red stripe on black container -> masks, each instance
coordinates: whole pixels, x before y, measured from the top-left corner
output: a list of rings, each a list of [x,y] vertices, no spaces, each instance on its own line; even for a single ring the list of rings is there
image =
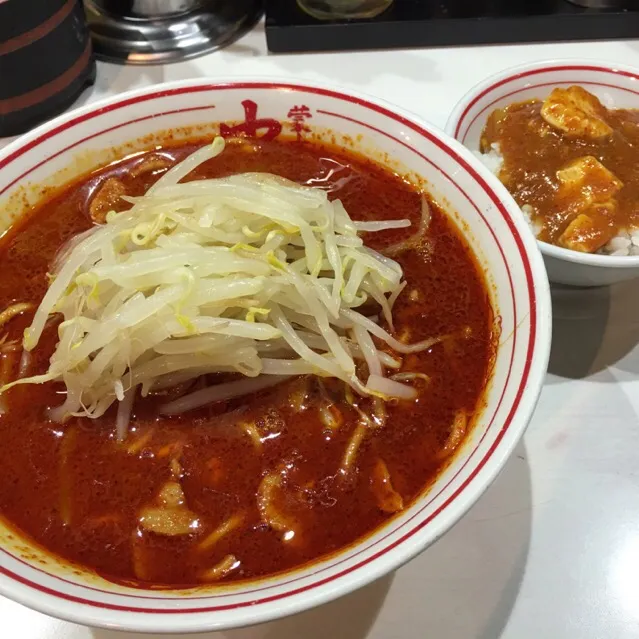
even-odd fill
[[[40,39],[58,27],[62,22],[72,11],[77,4],[76,0],[66,0],[66,2],[49,18],[35,27],[31,28],[0,43],[0,55],[4,55],[10,53],[30,44]]]
[[[54,116],[72,104],[86,86],[93,83],[95,70],[90,37],[86,23],[82,0],[9,0],[0,4],[0,66],[1,70],[0,91],[0,136],[13,135],[23,132],[47,118]]]

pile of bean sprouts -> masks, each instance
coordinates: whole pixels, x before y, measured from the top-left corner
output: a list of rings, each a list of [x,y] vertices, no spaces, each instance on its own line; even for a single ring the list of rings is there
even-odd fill
[[[3,387],[60,380],[66,387],[66,399],[50,416],[60,422],[71,416],[100,417],[114,402],[118,402],[117,430],[120,437],[125,436],[136,394],[145,395],[214,373],[240,373],[244,377],[192,391],[160,407],[163,414],[176,414],[213,402],[261,390],[292,376],[310,374],[341,379],[362,396],[410,398],[416,393],[409,384],[389,379],[387,371],[399,368],[401,362],[387,350],[402,354],[427,349],[432,341],[408,345],[392,337],[392,306],[405,285],[399,263],[365,246],[359,234],[409,226],[409,220],[354,222],[339,200],[330,201],[324,190],[299,185],[275,175],[255,173],[181,182],[195,167],[220,155],[225,141],[219,137],[169,170],[141,197],[124,197],[133,207],[122,213],[109,212],[106,222],[73,239],[59,255],[52,269],[50,286],[24,335],[24,350],[34,350],[51,315],[60,313],[59,340],[46,374],[19,379]],[[379,325],[381,316],[391,332]],[[378,315],[369,310],[374,302]],[[357,310],[366,303],[367,313]]]

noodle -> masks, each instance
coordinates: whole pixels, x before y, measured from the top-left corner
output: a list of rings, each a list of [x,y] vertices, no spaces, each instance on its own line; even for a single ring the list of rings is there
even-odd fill
[[[257,500],[258,508],[263,522],[275,530],[284,533],[283,540],[287,541],[293,537],[295,533],[294,528],[283,514],[275,507],[276,496],[282,485],[282,475],[278,473],[270,473],[265,476],[260,483],[257,494]]]
[[[466,434],[468,423],[468,416],[464,410],[459,410],[455,415],[450,433],[440,453],[440,457],[448,457],[457,449],[463,440]]]
[[[17,316],[29,310],[33,309],[33,304],[29,303],[17,303],[10,306],[1,312],[0,313],[0,328],[12,319]]]
[[[221,539],[240,526],[244,520],[244,514],[235,514],[230,517],[203,539],[199,544],[198,549],[203,551],[211,548]]]
[[[262,449],[262,440],[260,435],[255,424],[251,422],[240,422],[239,426],[241,430],[245,432],[251,440],[255,449],[259,451]]]
[[[430,224],[431,216],[430,208],[426,197],[422,195],[421,219],[416,233],[406,240],[391,245],[385,248],[383,252],[385,256],[394,257],[408,250],[418,247],[424,240]]]
[[[209,582],[216,581],[224,578],[231,572],[240,566],[240,561],[238,561],[234,555],[229,554],[217,564],[208,570],[201,573],[200,580]]]
[[[60,481],[60,517],[65,526],[69,526],[72,520],[71,497],[72,484],[69,466],[70,457],[76,445],[77,433],[77,428],[71,427],[64,433],[60,449],[60,463],[59,467]]]
[[[379,508],[386,513],[396,513],[404,508],[404,501],[401,495],[394,489],[387,466],[382,459],[378,459],[373,468],[371,479],[371,487],[376,498]]]
[[[350,439],[345,451],[339,471],[342,475],[346,475],[349,473],[357,455],[359,448],[366,434],[368,427],[365,423],[359,422],[356,427]]]

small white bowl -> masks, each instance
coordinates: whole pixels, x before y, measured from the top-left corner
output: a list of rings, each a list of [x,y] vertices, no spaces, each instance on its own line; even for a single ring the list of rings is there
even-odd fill
[[[473,152],[479,152],[480,136],[489,115],[497,108],[534,98],[544,99],[555,87],[566,87],[577,84],[596,95],[606,107],[639,108],[639,69],[608,63],[602,63],[590,60],[572,60],[568,59],[536,62],[512,68],[491,77],[472,88],[455,107],[447,122],[445,131]],[[639,277],[639,256],[612,256],[581,253],[539,241],[550,281],[574,286],[599,286]]]
[[[408,170],[428,180],[430,193],[448,208],[472,247],[487,277],[501,335],[483,409],[469,438],[434,484],[401,514],[355,544],[306,567],[255,582],[186,591],[138,590],[118,585],[51,557],[0,523],[0,593],[37,610],[87,625],[157,633],[200,632],[253,624],[289,615],[328,601],[360,587],[401,566],[445,533],[477,500],[504,465],[524,431],[534,409],[545,376],[550,347],[551,313],[548,281],[534,237],[502,185],[471,153],[444,133],[396,107],[342,89],[276,80],[213,80],[205,78],[151,87],[88,106],[63,116],[27,134],[0,152],[0,234],[11,222],[25,213],[25,205],[38,196],[38,185],[59,184],[115,158],[111,147],[119,147],[119,153],[137,151],[156,143],[155,133],[168,129],[183,137],[195,128],[215,135],[221,122],[239,123],[245,133],[276,135],[283,120],[283,132],[303,134],[309,125],[356,149],[382,159],[395,169]],[[306,114],[305,128],[297,126],[300,112]]]

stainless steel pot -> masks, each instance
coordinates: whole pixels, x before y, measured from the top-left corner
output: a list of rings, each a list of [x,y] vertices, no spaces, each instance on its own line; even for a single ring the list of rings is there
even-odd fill
[[[84,0],[88,23],[91,30],[96,57],[113,62],[136,64],[156,64],[188,59],[230,44],[254,25],[262,15],[262,0]]]
[[[158,18],[178,15],[188,11],[192,11],[207,3],[202,0],[93,0],[93,4],[105,11],[117,16],[124,17],[135,17]]]

